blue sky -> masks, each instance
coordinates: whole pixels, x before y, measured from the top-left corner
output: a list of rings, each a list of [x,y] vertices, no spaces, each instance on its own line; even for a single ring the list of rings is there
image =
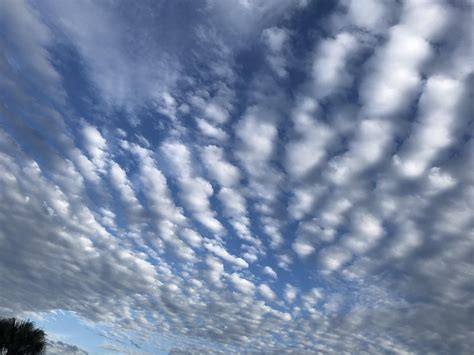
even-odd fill
[[[50,353],[105,354],[282,353],[468,353],[473,346],[474,294],[472,91],[472,4],[468,1],[417,0],[395,1],[360,0],[322,1],[299,0],[95,1],[30,1],[6,0],[0,2],[0,315],[34,319],[51,337]]]

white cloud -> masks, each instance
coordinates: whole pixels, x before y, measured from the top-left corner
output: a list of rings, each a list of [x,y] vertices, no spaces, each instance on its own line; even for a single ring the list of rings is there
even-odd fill
[[[296,113],[293,118],[294,128],[299,138],[292,141],[286,146],[286,161],[285,163],[286,169],[295,179],[303,178],[315,168],[324,161],[327,154],[326,149],[328,144],[333,136],[333,132],[324,124],[318,121],[316,117],[315,109],[311,107],[307,110],[304,103],[301,112]]]
[[[219,105],[219,104],[212,102],[210,102],[205,105],[204,112],[203,112],[206,117],[215,122],[219,124],[223,124],[224,123],[228,120],[229,116],[229,114],[226,109]]]
[[[443,1],[433,0],[416,0],[405,3],[402,16],[403,18],[402,23],[409,27],[411,31],[421,36],[429,41],[436,41],[451,20],[452,12],[452,8]]]
[[[335,246],[336,247],[330,247],[322,250],[319,255],[319,259],[324,270],[331,272],[339,270],[346,263],[351,260],[352,256],[348,250],[344,248]]]
[[[106,148],[107,150],[106,142],[102,135],[97,129],[97,128],[88,124],[85,124],[82,130],[84,140],[84,144],[85,148],[89,154],[93,163],[98,170],[101,171],[105,168],[106,164],[107,156]]]
[[[216,259],[217,258],[207,257],[206,262],[209,268],[208,273],[209,280],[215,285],[220,285],[220,281],[222,276],[224,272],[224,268],[223,264]]]
[[[294,302],[296,298],[298,293],[297,289],[293,286],[289,284],[286,284],[284,291],[284,296],[288,303],[292,303]]]
[[[238,274],[234,273],[230,275],[230,280],[235,288],[239,291],[245,294],[249,295],[253,294],[253,293],[255,289],[255,285],[251,282],[248,280],[241,277]]]
[[[319,196],[324,192],[319,186],[305,186],[303,187],[298,187],[293,190],[293,195],[289,205],[288,210],[292,218],[299,220],[303,218],[307,213],[311,212],[313,206],[317,200]]]
[[[241,238],[248,240],[255,244],[258,243],[251,235],[249,228],[250,222],[247,213],[246,200],[237,188],[239,185],[241,173],[236,167],[228,162],[225,158],[223,149],[216,146],[207,146],[202,149],[202,159],[206,168],[214,180],[218,182],[221,187],[217,195],[223,206],[224,214],[230,219],[230,223]]]
[[[387,22],[389,22],[390,11],[393,10],[393,5],[391,1],[386,1],[382,2],[375,0],[350,0],[348,6],[348,14],[351,22],[358,26],[371,31],[378,32],[387,26]]]
[[[296,232],[296,238],[292,245],[293,249],[300,258],[305,258],[314,253],[316,249],[316,245],[324,241],[328,241],[325,231],[321,228],[316,220],[308,220],[300,223]]]
[[[201,177],[195,175],[192,166],[191,155],[187,147],[183,144],[176,142],[166,142],[161,146],[161,150],[170,162],[177,173],[180,186],[180,196],[185,206],[193,215],[196,219],[214,233],[218,234],[222,233],[224,229],[221,223],[216,219],[214,211],[211,209],[210,198],[214,192],[211,184],[206,180]]]
[[[303,258],[308,256],[314,252],[315,250],[314,246],[307,241],[297,239],[292,245],[293,250],[297,253],[300,258]]]
[[[210,242],[206,242],[204,245],[208,250],[212,252],[217,256],[221,257],[224,260],[240,268],[248,268],[248,263],[244,260],[242,258],[236,257],[230,254],[223,246]]]
[[[228,139],[228,136],[224,130],[211,124],[205,120],[200,118],[197,118],[196,120],[198,127],[204,135],[208,136],[209,137],[214,138],[220,141],[224,141]]]
[[[429,183],[434,193],[442,192],[443,191],[454,187],[457,183],[456,179],[448,173],[443,171],[438,167],[434,167],[429,170],[428,179]]]
[[[211,175],[220,185],[228,187],[238,184],[240,178],[240,174],[238,169],[233,165],[228,162],[225,158],[224,152],[222,148],[215,146],[211,145],[203,148],[202,153],[203,162]]]
[[[97,173],[95,165],[78,149],[74,149],[71,153],[71,159],[75,164],[82,175],[87,179],[93,182],[97,183],[100,178]]]
[[[362,253],[366,252],[372,248],[378,243],[385,233],[381,221],[371,214],[360,212],[356,212],[353,218],[353,226],[350,235],[344,238],[344,244],[355,253]]]
[[[358,46],[357,39],[351,33],[345,32],[341,32],[333,39],[327,39],[322,41],[317,50],[314,57],[313,70],[313,76],[316,95],[321,98],[327,96],[337,89],[346,87],[351,84],[352,78],[348,72],[346,65],[351,56]]]
[[[359,128],[355,134],[355,138],[350,144],[348,152],[341,156],[334,157],[329,163],[330,169],[328,173],[330,179],[336,183],[343,184],[349,182],[353,175],[363,171],[378,162],[382,159],[392,139],[392,132],[393,128],[389,122],[378,120],[363,120],[360,125]]]
[[[407,110],[418,94],[422,81],[419,69],[430,57],[432,53],[429,43],[423,38],[406,26],[397,24],[390,29],[388,42],[383,48],[378,49],[368,69],[371,70],[371,74],[364,79],[359,92],[367,115],[376,116],[394,115]]]
[[[110,177],[111,181],[115,188],[119,191],[121,198],[124,203],[126,208],[136,214],[142,212],[143,209],[134,192],[131,184],[127,177],[126,172],[115,162],[111,162],[110,167]]]
[[[277,296],[269,286],[265,284],[260,284],[258,287],[259,293],[266,299],[271,301],[275,300]]]
[[[203,240],[203,239],[198,233],[193,230],[188,228],[184,228],[181,232],[181,233],[184,238],[190,245],[194,247],[198,247],[202,244]]]
[[[255,173],[260,169],[262,169],[264,164],[270,159],[274,149],[274,144],[277,134],[277,130],[274,124],[256,116],[259,113],[249,113],[239,122],[236,129],[236,133],[242,143],[242,150],[239,154],[239,158],[243,161],[245,167],[250,174]]]
[[[287,58],[289,55],[289,43],[291,35],[287,29],[275,27],[270,28],[266,28],[262,33],[262,39],[268,48],[268,52],[266,59],[270,66],[275,72],[278,76],[283,78],[288,75],[286,68],[287,64]]]
[[[267,266],[265,266],[263,270],[264,273],[268,275],[274,279],[277,279],[277,274],[271,267]]]
[[[401,153],[397,158],[395,162],[403,175],[415,178],[423,174],[430,165],[433,159],[444,149],[454,142],[453,130],[455,129],[456,123],[455,109],[461,97],[463,88],[461,83],[456,80],[440,76],[435,76],[428,79],[423,93],[420,99],[420,115],[410,137],[405,143]]]

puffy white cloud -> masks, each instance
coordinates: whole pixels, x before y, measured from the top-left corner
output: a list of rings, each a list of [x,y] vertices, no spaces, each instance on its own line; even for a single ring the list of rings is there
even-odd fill
[[[363,120],[355,134],[354,140],[350,144],[348,152],[341,156],[337,156],[329,162],[329,178],[336,183],[343,184],[349,182],[354,175],[361,172],[380,161],[384,156],[392,140],[393,129],[390,123],[380,120]]]
[[[316,245],[324,241],[328,241],[325,231],[321,228],[315,220],[308,220],[300,223],[297,230],[296,235],[297,236],[295,240],[292,244],[292,248],[300,258],[304,258],[314,253],[316,249]]]
[[[143,208],[138,200],[130,182],[127,177],[126,172],[115,162],[111,162],[110,167],[110,178],[113,185],[119,192],[122,200],[124,204],[124,208],[128,213],[129,217],[132,218],[131,223],[135,222],[143,212]]]
[[[453,132],[456,127],[456,120],[455,109],[462,95],[463,86],[459,81],[449,78],[441,76],[435,76],[428,79],[424,90],[420,100],[420,116],[417,121],[412,134],[409,139],[405,142],[400,155],[396,157],[395,162],[403,175],[415,178],[424,173],[436,156],[454,142]]]
[[[371,31],[378,32],[384,29],[390,21],[390,12],[393,11],[393,6],[392,1],[386,1],[382,2],[375,0],[351,0],[348,4],[348,15],[351,22],[360,27]]]
[[[339,270],[344,264],[351,260],[352,256],[349,250],[342,247],[335,246],[331,247],[322,250],[319,256],[319,259],[324,270],[331,272]]]
[[[156,215],[163,219],[169,220],[175,223],[183,223],[185,218],[180,208],[176,206],[170,194],[166,179],[162,172],[157,168],[150,151],[137,145],[133,145],[131,149],[138,157],[140,160],[140,179],[146,192],[146,197],[149,202],[148,208],[152,210]]]
[[[350,86],[352,78],[348,72],[346,64],[353,52],[357,49],[358,45],[356,37],[347,32],[341,32],[333,39],[327,39],[322,41],[315,54],[315,59],[313,65],[313,75],[316,95],[321,98],[331,94],[334,90]]]
[[[216,219],[215,214],[211,207],[209,199],[213,195],[214,191],[211,184],[206,180],[201,177],[196,176],[192,168],[191,156],[187,147],[183,144],[176,142],[167,142],[162,145],[161,150],[171,163],[177,174],[181,190],[180,195],[181,199],[185,205],[185,207],[189,209],[196,219],[214,233],[218,234],[222,233],[224,228],[220,222]]]
[[[265,284],[260,284],[258,287],[259,293],[266,299],[271,301],[275,300],[277,296],[269,286]]]
[[[203,239],[198,233],[193,230],[188,228],[184,228],[181,232],[181,233],[184,238],[190,245],[194,247],[198,247],[202,244],[203,240]]]
[[[450,188],[454,187],[457,183],[456,179],[448,173],[441,171],[439,167],[434,167],[430,169],[428,176],[428,180],[433,190],[433,193],[438,193]]]
[[[240,174],[238,169],[233,165],[228,162],[225,158],[223,149],[219,147],[215,146],[207,146],[203,148],[202,154],[203,162],[213,178],[222,186],[227,187],[232,186],[238,184],[240,178]]]
[[[266,58],[268,63],[278,76],[283,78],[288,75],[286,68],[287,64],[287,58],[285,58],[289,56],[289,41],[291,35],[287,29],[275,27],[267,28],[262,32],[262,38],[267,47],[269,52]]]
[[[274,123],[265,120],[257,116],[257,112],[246,115],[241,121],[240,121],[236,130],[237,135],[242,142],[242,151],[239,156],[246,168],[251,173],[257,169],[262,168],[262,165],[270,159],[274,149],[274,144],[277,134],[277,130]]]
[[[255,244],[259,244],[251,235],[249,227],[250,221],[247,214],[247,204],[245,198],[237,188],[239,184],[241,174],[238,168],[230,163],[225,159],[224,152],[222,148],[215,146],[205,146],[202,151],[202,159],[206,168],[214,180],[216,180],[221,187],[217,195],[223,206],[224,214],[230,219],[230,223],[241,238],[248,240]]]
[[[228,120],[229,114],[226,109],[215,103],[211,102],[206,104],[204,110],[204,114],[206,117],[219,124],[225,123]]]
[[[97,183],[100,178],[97,172],[94,164],[78,149],[74,149],[71,153],[71,160],[74,162],[81,174],[85,178],[93,182]]]
[[[270,276],[275,279],[277,278],[277,274],[271,267],[267,266],[265,266],[263,270],[264,273]]]
[[[350,235],[344,239],[344,244],[355,253],[363,253],[374,247],[378,243],[385,233],[381,221],[371,214],[360,212],[356,212],[353,221],[353,226]]]
[[[372,74],[365,78],[360,88],[359,92],[364,105],[364,111],[371,116],[381,116],[398,114],[408,109],[419,91],[422,81],[421,75],[419,71],[422,65],[430,58],[432,51],[427,41],[407,26],[399,24],[390,28],[388,43],[376,53],[370,67]]]
[[[246,215],[246,210],[245,199],[233,189],[224,187],[219,191],[218,196],[223,204],[225,212],[231,217],[233,216]]]
[[[323,162],[326,155],[326,147],[333,136],[333,132],[324,124],[317,119],[317,103],[306,97],[296,110],[293,118],[294,128],[297,138],[289,143],[286,148],[286,168],[289,173],[297,179],[303,178],[313,169]]]
[[[284,296],[288,303],[292,303],[294,302],[296,298],[298,293],[296,288],[293,286],[289,284],[288,283],[285,287],[284,292]]]
[[[221,277],[224,271],[224,267],[222,263],[221,263],[215,258],[208,257],[206,260],[206,264],[207,264],[209,268],[208,273],[209,280],[214,284],[216,285],[220,285],[220,283]]]
[[[84,145],[91,158],[91,160],[97,169],[102,170],[105,168],[107,156],[106,147],[106,141],[96,127],[86,124],[83,128],[82,132],[84,140]]]
[[[234,273],[230,275],[230,280],[234,287],[239,291],[245,294],[249,295],[253,294],[253,293],[255,289],[255,285],[247,279],[240,277],[238,274]]]
[[[432,1],[428,0],[415,0],[405,3],[404,6],[402,16],[402,23],[410,28],[410,30],[429,41],[436,41],[451,20],[452,12],[452,8],[444,2],[436,0]]]
[[[241,258],[236,257],[230,254],[223,246],[215,244],[211,242],[206,242],[204,245],[206,249],[207,249],[224,260],[240,268],[248,268],[248,265],[249,266],[247,262]]]
[[[198,127],[204,135],[214,138],[220,141],[225,141],[228,137],[228,136],[224,130],[211,124],[205,120],[200,118],[197,118],[196,120]]]
[[[308,256],[314,252],[315,250],[314,246],[309,242],[308,241],[300,240],[296,240],[292,245],[293,250],[297,253],[299,257],[303,258]]]

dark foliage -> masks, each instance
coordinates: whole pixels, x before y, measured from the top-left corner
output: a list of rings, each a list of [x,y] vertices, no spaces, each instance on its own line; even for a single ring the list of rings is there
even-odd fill
[[[31,355],[44,354],[46,345],[46,335],[44,331],[35,327],[34,323],[30,321],[23,321],[12,318],[4,318],[0,320],[0,354]]]

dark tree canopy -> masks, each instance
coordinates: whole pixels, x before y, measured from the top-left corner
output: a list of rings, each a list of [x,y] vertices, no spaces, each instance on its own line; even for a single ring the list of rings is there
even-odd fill
[[[0,320],[0,354],[6,354],[10,355],[14,354],[23,355],[31,355],[44,354],[46,346],[46,335],[44,331],[35,327],[34,323],[30,321],[23,321],[12,318],[4,318]]]

